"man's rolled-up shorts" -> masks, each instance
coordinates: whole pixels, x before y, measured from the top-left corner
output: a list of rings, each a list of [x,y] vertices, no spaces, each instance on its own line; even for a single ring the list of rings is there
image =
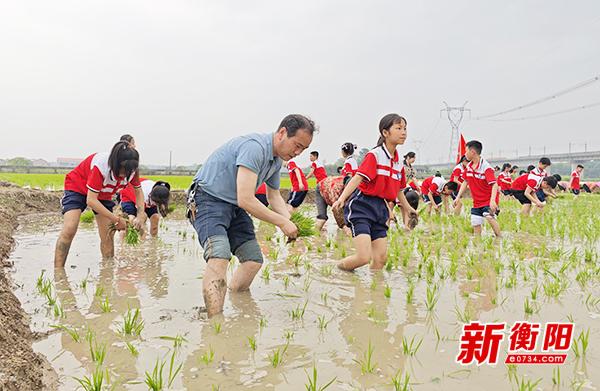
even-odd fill
[[[233,254],[238,258],[240,262],[251,261],[263,263],[263,256],[255,235],[253,221],[246,211],[236,205],[229,203],[209,194],[198,187],[194,198],[196,205],[196,215],[193,225],[198,235],[198,239],[204,251],[203,257],[207,261],[214,258],[230,260]]]

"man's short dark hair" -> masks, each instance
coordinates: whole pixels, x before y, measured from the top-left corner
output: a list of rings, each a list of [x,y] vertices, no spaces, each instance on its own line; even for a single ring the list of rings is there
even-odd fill
[[[479,155],[481,155],[483,147],[481,142],[480,142],[476,140],[472,140],[466,143],[466,148],[469,148],[475,150],[475,152]]]
[[[319,157],[319,152],[317,151],[312,151],[309,153],[317,158]]]
[[[551,165],[551,163],[550,159],[546,157],[542,157],[539,161],[539,163],[544,165],[549,166]]]
[[[317,129],[314,121],[305,116],[298,114],[290,114],[285,117],[281,122],[278,128],[278,130],[282,128],[286,128],[288,138],[289,137],[294,137],[298,131],[298,130],[302,129],[313,135]]]
[[[544,181],[553,189],[555,189],[558,183],[555,177],[553,176],[546,176],[548,177],[544,177],[543,180]]]
[[[561,181],[562,180],[562,176],[561,175],[556,173],[556,174],[551,175],[558,181]]]
[[[578,168],[584,169],[584,166],[580,164],[578,164],[577,167]]]

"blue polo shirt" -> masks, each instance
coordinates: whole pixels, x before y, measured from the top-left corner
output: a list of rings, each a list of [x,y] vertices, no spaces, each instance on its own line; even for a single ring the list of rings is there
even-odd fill
[[[272,189],[280,189],[280,173],[282,162],[280,158],[273,156],[273,133],[267,134],[250,134],[234,138],[214,151],[198,171],[194,180],[205,192],[224,201],[237,205],[237,174],[239,166],[246,167],[258,175],[256,188],[264,182]]]

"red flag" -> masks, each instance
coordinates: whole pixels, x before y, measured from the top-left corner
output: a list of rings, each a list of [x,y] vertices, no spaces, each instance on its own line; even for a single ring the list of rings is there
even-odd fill
[[[457,165],[460,161],[461,157],[465,155],[466,149],[466,142],[462,133],[460,135],[458,149],[456,159],[456,163]]]

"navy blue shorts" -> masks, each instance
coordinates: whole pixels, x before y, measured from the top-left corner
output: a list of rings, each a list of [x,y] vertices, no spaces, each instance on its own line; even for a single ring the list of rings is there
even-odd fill
[[[83,212],[87,207],[87,196],[77,192],[68,190],[65,190],[62,198],[61,199],[61,205],[62,215],[71,210],[79,209]],[[103,206],[107,209],[112,212],[115,205],[114,201],[106,200],[99,200]],[[95,215],[98,212],[93,211]]]
[[[306,196],[307,192],[308,191],[297,191],[299,192],[290,191],[287,203],[291,205],[292,207],[296,208],[300,206],[303,202]]]
[[[135,203],[127,201],[128,202],[121,202],[121,209],[128,215],[138,216],[137,215],[137,208],[135,204]],[[156,205],[149,208],[145,208],[145,212],[148,218],[152,217],[153,215],[158,213],[157,207]]]
[[[389,212],[385,200],[381,198],[362,194],[360,191],[355,191],[344,209],[345,220],[347,224],[351,229],[353,237],[363,234],[369,235],[372,241],[386,237],[388,228],[387,223],[389,216]]]
[[[495,214],[491,214],[489,205],[483,207],[475,208],[471,208],[471,220],[472,226],[478,226],[483,224],[484,218],[489,217],[494,218],[500,214],[500,209],[497,209]]]
[[[442,203],[442,197],[439,195],[434,195],[433,198],[436,205],[441,205]],[[422,197],[425,203],[425,204],[430,203],[430,200],[427,194],[422,194]]]
[[[241,262],[250,260],[256,262],[263,263],[263,257],[255,235],[253,221],[246,211],[236,205],[224,201],[205,192],[201,188],[197,188],[194,198],[196,206],[196,215],[193,225],[198,235],[198,239],[204,250],[204,257],[207,261],[212,258],[230,259],[233,252]]]
[[[543,190],[542,189],[538,189],[536,192],[537,198],[538,198],[540,202],[544,202],[546,200],[546,196]]]

